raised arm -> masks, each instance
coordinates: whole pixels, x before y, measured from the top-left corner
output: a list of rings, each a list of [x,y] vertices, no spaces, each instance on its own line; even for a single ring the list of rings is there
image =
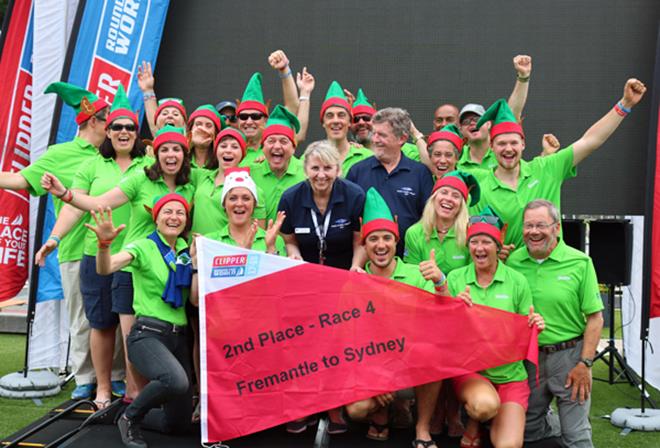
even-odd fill
[[[520,122],[523,110],[527,100],[529,85],[529,79],[531,75],[532,67],[532,60],[531,56],[525,55],[518,55],[513,58],[513,64],[516,71],[516,81],[512,92],[508,100],[508,104],[512,110],[517,120]]]
[[[44,267],[46,257],[53,252],[60,242],[68,233],[84,214],[85,212],[68,204],[65,204],[58,215],[57,219],[48,239],[35,255],[35,264]],[[74,190],[78,192],[83,193],[85,192],[82,190]]]
[[[306,67],[303,67],[302,73],[297,73],[296,78],[296,83],[300,92],[298,112],[297,117],[300,123],[300,130],[295,136],[297,144],[303,141],[305,141],[309,124],[310,100],[311,94],[315,86],[315,80],[312,74],[308,72]]]
[[[129,199],[118,186],[99,196],[90,196],[80,192],[76,192],[64,187],[57,177],[50,173],[46,172],[42,177],[41,182],[41,186],[46,190],[63,201],[75,207],[85,211],[92,211],[100,207],[104,208],[108,207],[112,209],[116,208],[126,203]]]
[[[428,150],[428,146],[426,142],[424,134],[416,128],[414,124],[411,119],[411,124],[410,133],[417,148],[419,153],[421,163],[423,163],[432,173],[433,171],[432,164],[430,158]]]
[[[127,266],[132,261],[133,257],[128,251],[121,251],[114,255],[110,255],[110,247],[112,242],[125,227],[123,223],[119,227],[115,228],[112,221],[112,212],[110,208],[104,209],[100,206],[97,211],[92,210],[91,215],[96,223],[96,227],[85,222],[85,226],[91,230],[96,234],[98,241],[98,249],[96,257],[96,266],[98,275],[108,275],[117,271]]]
[[[573,143],[573,166],[577,165],[602,145],[620,125],[623,120],[635,105],[639,103],[646,91],[646,86],[639,80],[632,78],[625,83],[623,95],[619,102],[600,119],[588,129],[580,139]]]
[[[299,103],[298,94],[295,81],[290,68],[288,58],[283,50],[277,50],[270,54],[268,61],[272,68],[278,71],[279,76],[281,80],[283,93],[283,101],[286,108],[294,114],[297,114]]]
[[[149,62],[143,61],[140,67],[138,65],[138,84],[143,94],[143,98],[145,110],[145,114],[152,136],[155,136],[157,130],[155,122],[155,115],[158,105],[154,89],[155,81],[153,74],[151,65]]]
[[[29,187],[27,180],[20,173],[4,171],[0,173],[0,189],[17,190],[25,189]]]

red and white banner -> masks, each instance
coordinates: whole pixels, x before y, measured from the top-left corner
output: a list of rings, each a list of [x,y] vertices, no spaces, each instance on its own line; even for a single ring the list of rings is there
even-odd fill
[[[16,172],[27,166],[30,161],[32,100],[32,37],[33,33],[32,10],[32,1],[13,1],[7,28],[3,32],[3,43],[0,61],[0,83],[4,91],[3,99],[0,103],[0,141],[1,145],[0,170]],[[28,274],[28,259],[29,199],[26,191],[0,190],[0,201],[2,208],[0,215],[0,301],[12,298],[23,288]]]
[[[198,237],[200,296],[200,323],[202,347],[202,442],[218,442],[249,434],[318,412],[377,395],[527,358],[536,363],[537,351],[536,331],[529,328],[525,317],[482,306],[467,307],[461,300],[438,296],[404,284],[367,274],[360,274],[251,251]]]

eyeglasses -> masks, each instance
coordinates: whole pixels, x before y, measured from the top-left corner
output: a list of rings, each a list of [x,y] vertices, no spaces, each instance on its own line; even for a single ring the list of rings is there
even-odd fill
[[[371,122],[372,117],[368,115],[359,115],[361,116],[357,116],[353,117],[353,123],[356,124],[360,122],[360,121],[364,121],[366,123]]]
[[[477,215],[479,216],[474,216],[470,217],[469,222],[469,224],[474,224],[483,222],[484,223],[490,224],[499,227],[501,221],[497,216],[483,215]]]
[[[136,131],[136,127],[135,125],[131,123],[132,124],[113,124],[109,126],[110,130],[118,132],[125,130],[129,132],[134,132]]]
[[[481,117],[477,116],[471,116],[461,120],[460,123],[462,125],[466,125],[474,123],[477,123]]]
[[[551,227],[555,225],[556,223],[554,220],[553,222],[548,224],[544,223],[524,223],[523,226],[524,230],[532,230],[536,229],[540,231],[544,231]]]
[[[95,117],[97,121],[106,122],[107,120],[107,116],[103,116],[101,117],[97,116],[93,116]]]
[[[263,118],[265,114],[259,113],[240,113],[239,115],[238,113],[238,118],[243,121],[247,121],[248,119],[252,119],[253,121],[257,121]]]
[[[221,114],[221,116],[225,121],[233,123],[237,121],[237,117],[235,115],[231,115],[227,116],[228,115]],[[256,121],[254,118],[252,119]],[[247,120],[247,119],[248,118],[244,119]]]
[[[169,97],[171,98],[163,98],[158,101],[158,104],[159,106],[165,103],[170,101],[178,103],[181,105],[183,105],[183,100],[179,98]]]

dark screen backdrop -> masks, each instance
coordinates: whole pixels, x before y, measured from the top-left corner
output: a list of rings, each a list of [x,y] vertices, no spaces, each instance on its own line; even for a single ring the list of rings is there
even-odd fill
[[[499,97],[508,97],[516,79],[511,60],[517,53],[533,56],[533,70],[524,123],[527,139],[526,159],[540,154],[540,137],[547,132],[555,133],[564,147],[574,141],[620,99],[626,78],[634,77],[651,82],[660,7],[659,0],[556,0],[442,1],[343,0],[327,1],[294,0],[268,1],[172,0],[155,73],[157,95],[183,97],[189,110],[203,103],[239,98],[252,72],[259,71],[264,75],[264,94],[276,104],[282,100],[279,78],[266,61],[271,50],[285,49],[294,72],[306,65],[317,81],[313,94],[308,143],[324,136],[317,115],[329,84],[333,79],[355,93],[360,86],[378,107],[399,106],[408,110],[419,130],[430,133],[434,108],[443,101],[461,105],[475,101],[487,106]],[[563,184],[562,212],[570,214],[642,214],[644,205],[646,148],[648,139],[650,92],[605,145],[579,166],[578,177]]]

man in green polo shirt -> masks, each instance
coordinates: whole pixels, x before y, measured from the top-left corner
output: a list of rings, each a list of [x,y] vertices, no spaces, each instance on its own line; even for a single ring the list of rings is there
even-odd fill
[[[550,403],[556,396],[562,440],[565,446],[578,447],[592,447],[590,417],[591,368],[603,325],[602,311],[603,307],[593,262],[587,255],[566,245],[559,237],[560,215],[557,207],[549,201],[539,199],[531,202],[525,207],[523,223],[523,235],[525,246],[515,251],[508,259],[508,265],[524,275],[530,284],[535,310],[545,318],[546,330],[539,334],[539,382],[530,381],[531,392],[526,420],[525,442],[531,442],[556,435],[557,425],[549,423],[557,417],[547,412]]]
[[[518,122],[505,100],[501,99],[492,105],[480,119],[476,126],[480,127],[491,121],[490,134],[492,147],[498,162],[497,168],[480,180],[482,203],[490,205],[508,226],[504,244],[521,247],[523,240],[522,224],[523,210],[527,203],[534,199],[547,199],[560,209],[561,188],[563,181],[576,175],[576,166],[602,145],[618,127],[629,112],[643,98],[646,88],[638,79],[629,79],[624,86],[623,97],[612,109],[586,131],[582,137],[568,147],[548,156],[535,158],[529,162],[522,160],[522,153],[525,148],[525,139],[522,127]]]
[[[294,157],[295,147],[295,134],[299,131],[300,127],[297,117],[286,108],[277,104],[270,117],[263,132],[262,143],[266,161],[262,163],[255,163],[251,165],[251,176],[258,187],[264,192],[266,207],[266,222],[271,219],[275,221],[277,217],[277,212],[280,198],[285,190],[305,179],[302,162]]]
[[[54,173],[67,188],[71,187],[74,176],[84,162],[98,155],[98,148],[106,137],[105,125],[109,104],[90,92],[77,86],[62,82],[57,82],[48,86],[44,93],[55,93],[67,104],[77,110],[76,121],[79,127],[78,135],[71,141],[51,146],[40,158],[19,172],[0,172],[0,188],[15,190],[26,189],[32,196],[40,196],[47,193],[39,183],[44,172]],[[82,298],[79,285],[79,268],[82,257],[86,230],[83,224],[89,218],[85,214],[59,243],[58,256],[63,291],[68,313],[71,342],[70,351],[70,359],[77,386],[72,395],[74,399],[90,398],[94,388],[95,376],[89,348],[90,326],[84,314]],[[54,196],[55,211],[58,215],[64,203]]]

